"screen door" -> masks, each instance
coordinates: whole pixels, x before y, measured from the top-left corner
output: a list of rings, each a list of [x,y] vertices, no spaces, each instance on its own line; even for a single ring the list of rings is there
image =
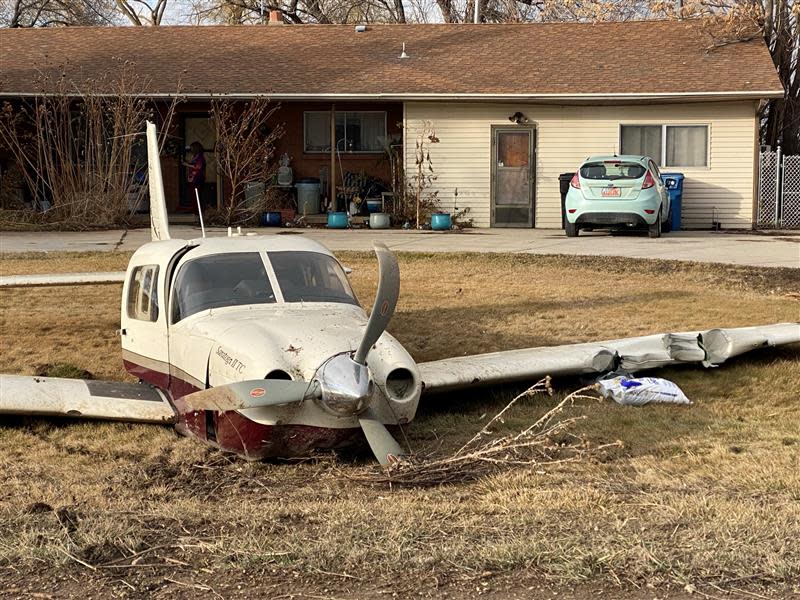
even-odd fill
[[[515,127],[494,127],[492,131],[492,227],[532,227],[534,212],[534,132],[533,128]]]

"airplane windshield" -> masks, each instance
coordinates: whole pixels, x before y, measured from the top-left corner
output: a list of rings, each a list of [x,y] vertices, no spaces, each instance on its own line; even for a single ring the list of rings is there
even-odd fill
[[[305,251],[286,251],[282,252],[268,252],[268,256],[276,275],[285,302],[332,302],[354,304],[358,303],[343,270],[337,261],[329,255]]]
[[[276,303],[276,300],[260,254],[255,252],[210,255],[192,260],[184,264],[178,272],[173,290],[172,315],[173,323],[203,310],[230,306]]]

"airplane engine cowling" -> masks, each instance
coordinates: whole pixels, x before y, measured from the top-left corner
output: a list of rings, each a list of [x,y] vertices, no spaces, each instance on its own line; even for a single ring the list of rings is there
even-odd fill
[[[209,383],[212,387],[240,381],[265,378],[269,377],[275,379],[298,379],[297,374],[292,373],[292,365],[278,356],[272,356],[268,353],[261,353],[257,356],[252,355],[255,353],[230,348],[226,345],[216,344],[212,348],[209,358]]]

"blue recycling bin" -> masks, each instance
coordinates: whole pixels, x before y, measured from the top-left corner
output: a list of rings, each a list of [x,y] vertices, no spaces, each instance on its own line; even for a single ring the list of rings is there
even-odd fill
[[[661,177],[669,194],[672,210],[671,228],[673,232],[681,229],[681,214],[684,174],[680,173],[662,173]]]

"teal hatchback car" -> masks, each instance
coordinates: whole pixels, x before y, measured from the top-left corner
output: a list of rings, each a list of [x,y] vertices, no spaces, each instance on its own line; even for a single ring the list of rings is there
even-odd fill
[[[581,229],[622,229],[647,228],[650,238],[659,238],[662,232],[669,232],[671,227],[671,209],[669,196],[657,167],[653,160],[645,156],[620,155],[616,156],[593,156],[583,162],[571,181],[565,200],[565,231],[567,236],[576,237]]]

